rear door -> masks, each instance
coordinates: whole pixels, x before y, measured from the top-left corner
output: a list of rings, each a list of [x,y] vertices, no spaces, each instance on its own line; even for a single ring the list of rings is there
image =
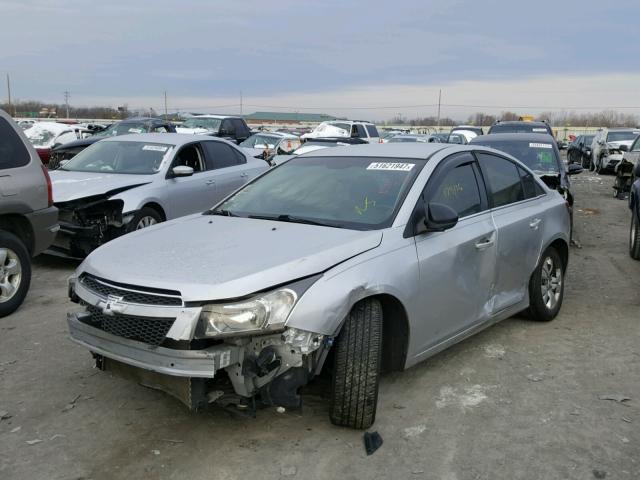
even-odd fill
[[[542,197],[545,193],[533,178],[532,174],[510,160],[493,154],[477,152],[477,155],[488,190],[489,202],[493,219],[497,232],[497,256],[492,313],[497,313],[524,300],[528,290],[529,278],[536,266],[541,249],[544,215],[544,208],[542,204]]]
[[[245,156],[230,145],[220,141],[211,140],[203,143],[206,156],[207,166],[212,173],[212,178],[216,186],[216,202],[225,197],[246,183],[251,178],[257,174],[257,172],[252,175],[251,169],[247,165],[247,160]]]
[[[420,352],[424,352],[464,331],[475,324],[488,318],[492,287],[495,275],[496,249],[496,232],[488,206],[485,189],[476,160],[470,152],[450,156],[441,163],[429,180],[423,194],[424,201],[446,204],[458,212],[459,220],[456,226],[444,232],[431,232],[418,234],[415,238],[420,275],[420,310],[425,313],[423,321],[416,325],[413,333],[420,343]]]

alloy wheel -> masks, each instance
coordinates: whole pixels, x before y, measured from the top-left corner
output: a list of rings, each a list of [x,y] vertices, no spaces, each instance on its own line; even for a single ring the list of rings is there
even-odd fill
[[[151,216],[145,216],[141,218],[140,219],[137,224],[135,230],[139,230],[153,225],[157,223],[156,219]]]
[[[543,302],[548,309],[552,310],[559,301],[562,289],[562,270],[559,265],[555,265],[554,260],[550,257],[546,257],[543,263],[541,271],[541,290]]]
[[[22,270],[20,261],[18,255],[12,250],[8,248],[0,248],[0,303],[6,302],[13,298],[19,289],[22,277]]]

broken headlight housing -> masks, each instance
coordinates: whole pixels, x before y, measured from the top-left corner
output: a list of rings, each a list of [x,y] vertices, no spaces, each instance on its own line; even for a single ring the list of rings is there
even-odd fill
[[[208,304],[203,306],[200,318],[204,328],[203,332],[205,337],[227,336],[284,329],[285,323],[298,298],[297,292],[286,288],[259,295],[242,301],[223,304]]]

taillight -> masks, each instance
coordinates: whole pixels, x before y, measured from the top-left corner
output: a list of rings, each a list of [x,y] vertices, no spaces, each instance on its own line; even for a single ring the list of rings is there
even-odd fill
[[[46,181],[47,187],[48,205],[50,208],[53,204],[53,200],[52,183],[46,167],[45,165],[41,165],[42,170]]]

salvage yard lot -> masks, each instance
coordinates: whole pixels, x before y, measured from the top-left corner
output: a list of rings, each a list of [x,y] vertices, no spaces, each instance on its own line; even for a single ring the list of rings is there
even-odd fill
[[[333,426],[328,421],[327,387],[320,380],[305,388],[303,411],[280,414],[272,408],[259,411],[256,419],[234,415],[217,408],[202,414],[189,414],[181,404],[168,396],[97,371],[88,353],[67,339],[66,310],[77,307],[66,300],[66,280],[75,264],[46,256],[36,260],[32,288],[23,306],[14,315],[0,320],[0,409],[11,417],[0,421],[0,479],[204,478],[328,478],[539,479],[640,478],[640,324],[640,263],[628,258],[629,212],[624,202],[611,197],[612,177],[585,173],[573,177],[576,194],[575,229],[583,249],[571,248],[565,303],[557,319],[550,323],[535,323],[516,317],[498,324],[403,373],[382,376],[377,421],[369,431],[379,431],[385,444],[369,458],[363,448],[362,433]]]

